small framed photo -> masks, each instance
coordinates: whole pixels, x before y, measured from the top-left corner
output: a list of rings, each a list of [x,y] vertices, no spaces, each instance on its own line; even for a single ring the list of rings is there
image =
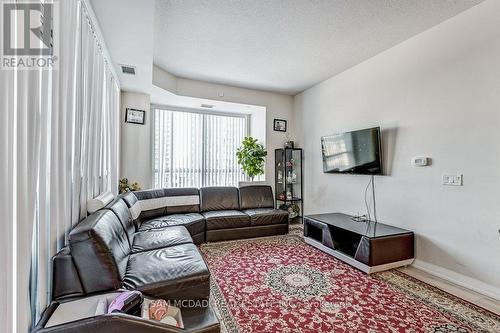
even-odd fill
[[[129,123],[140,124],[145,124],[145,111],[143,110],[134,109],[130,108],[127,108],[126,111],[125,122]]]
[[[287,128],[287,121],[282,119],[274,119],[274,131],[277,131],[286,132]]]

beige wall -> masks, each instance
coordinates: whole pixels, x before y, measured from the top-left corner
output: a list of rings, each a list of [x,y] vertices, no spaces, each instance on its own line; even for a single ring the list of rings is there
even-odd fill
[[[380,125],[383,130],[386,176],[376,177],[378,220],[416,231],[416,265],[437,275],[500,299],[500,176],[500,19],[500,1],[489,0],[350,69],[315,86],[295,97],[295,122],[299,144],[305,149],[305,213],[312,213],[339,211],[349,213],[364,212],[363,191],[369,180],[367,176],[323,174],[320,144],[320,136],[352,129]],[[464,187],[441,186],[443,173],[464,173]],[[413,156],[428,156],[433,159],[432,166],[420,168],[411,167],[410,161]]]
[[[152,79],[153,85],[154,85],[170,92],[174,94],[177,94],[177,77],[176,77],[168,72],[163,70],[157,66],[153,66],[153,74]]]
[[[128,178],[130,182],[138,182],[142,188],[150,188],[152,183],[151,140],[151,135],[150,128],[151,124],[150,105],[150,98],[149,94],[126,92],[122,92],[121,96],[120,135],[121,144],[120,147],[120,178]],[[125,123],[125,112],[126,108],[132,108],[146,111],[145,125]]]

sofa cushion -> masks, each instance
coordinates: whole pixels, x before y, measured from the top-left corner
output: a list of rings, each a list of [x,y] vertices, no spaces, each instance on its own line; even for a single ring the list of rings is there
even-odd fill
[[[271,186],[265,185],[252,185],[239,188],[240,208],[242,210],[248,209],[263,208],[274,208],[274,201],[273,194]]]
[[[215,211],[203,212],[203,216],[205,217],[206,221],[206,226],[207,230],[221,229],[232,228],[245,227],[250,226],[250,220],[248,215],[240,211],[234,210],[219,210]]]
[[[140,202],[139,201],[133,192],[126,192],[120,196],[126,204],[129,209],[131,216],[134,221],[137,220],[141,212]]]
[[[288,212],[282,210],[270,208],[259,208],[255,209],[249,209],[242,211],[250,217],[250,222],[251,226],[265,225],[280,224],[284,224],[288,223]]]
[[[125,274],[129,254],[131,250],[127,236],[125,231],[117,217],[112,211],[106,209],[95,212],[80,222],[69,234],[69,241],[71,253],[78,271],[83,286],[86,293],[120,288]]]
[[[204,244],[206,240],[206,236],[205,231],[200,233],[192,235],[191,235],[194,244],[199,245]]]
[[[187,229],[182,226],[173,226],[161,229],[151,229],[136,233],[133,239],[132,252],[135,253],[143,251],[153,250],[183,244],[194,243]]]
[[[107,205],[114,200],[114,196],[113,193],[108,191],[109,192],[104,192],[92,199],[87,200],[87,210],[89,214],[93,213],[100,209],[101,209]]]
[[[239,202],[238,189],[235,187],[206,187],[200,189],[201,210],[205,212],[207,211],[230,210],[239,210]]]
[[[136,253],[131,255],[129,261],[124,281],[125,288],[140,291],[147,295],[168,300],[188,299],[207,299],[209,296],[210,288],[209,284],[210,276],[207,266],[197,248],[194,244],[184,244],[156,250]]]
[[[183,226],[187,228],[189,232],[192,236],[200,233],[205,232],[205,219],[201,214],[197,213],[191,213],[187,214],[176,214],[159,217],[151,220],[146,221],[139,226],[139,231],[162,228],[173,226]]]
[[[136,233],[136,228],[129,210],[125,202],[122,198],[117,198],[112,202],[104,208],[111,210],[118,218],[127,234],[128,239],[131,246],[134,236],[135,231]]]
[[[287,224],[275,224],[271,225],[266,225],[246,227],[226,229],[207,230],[206,236],[206,240],[209,242],[226,241],[231,240],[248,238],[257,237],[263,237],[267,236],[280,235],[288,233],[289,225]]]
[[[138,218],[141,221],[143,221],[169,214],[186,213],[196,213],[200,211],[199,202],[200,204],[199,190],[195,188],[171,188],[167,189],[158,189],[133,192],[134,194],[140,202],[141,212]]]

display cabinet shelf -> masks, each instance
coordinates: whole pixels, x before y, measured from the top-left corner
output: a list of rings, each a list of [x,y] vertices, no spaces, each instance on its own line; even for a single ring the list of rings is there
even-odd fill
[[[298,221],[302,222],[303,207],[302,192],[302,149],[298,148],[284,148],[275,150],[275,179],[276,207],[288,211],[290,216],[291,221]]]

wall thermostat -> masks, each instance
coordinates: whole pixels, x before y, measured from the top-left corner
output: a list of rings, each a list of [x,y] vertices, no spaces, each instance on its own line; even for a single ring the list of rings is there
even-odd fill
[[[416,167],[421,167],[426,166],[430,164],[430,158],[426,157],[415,157],[413,158],[412,159],[412,165]]]

